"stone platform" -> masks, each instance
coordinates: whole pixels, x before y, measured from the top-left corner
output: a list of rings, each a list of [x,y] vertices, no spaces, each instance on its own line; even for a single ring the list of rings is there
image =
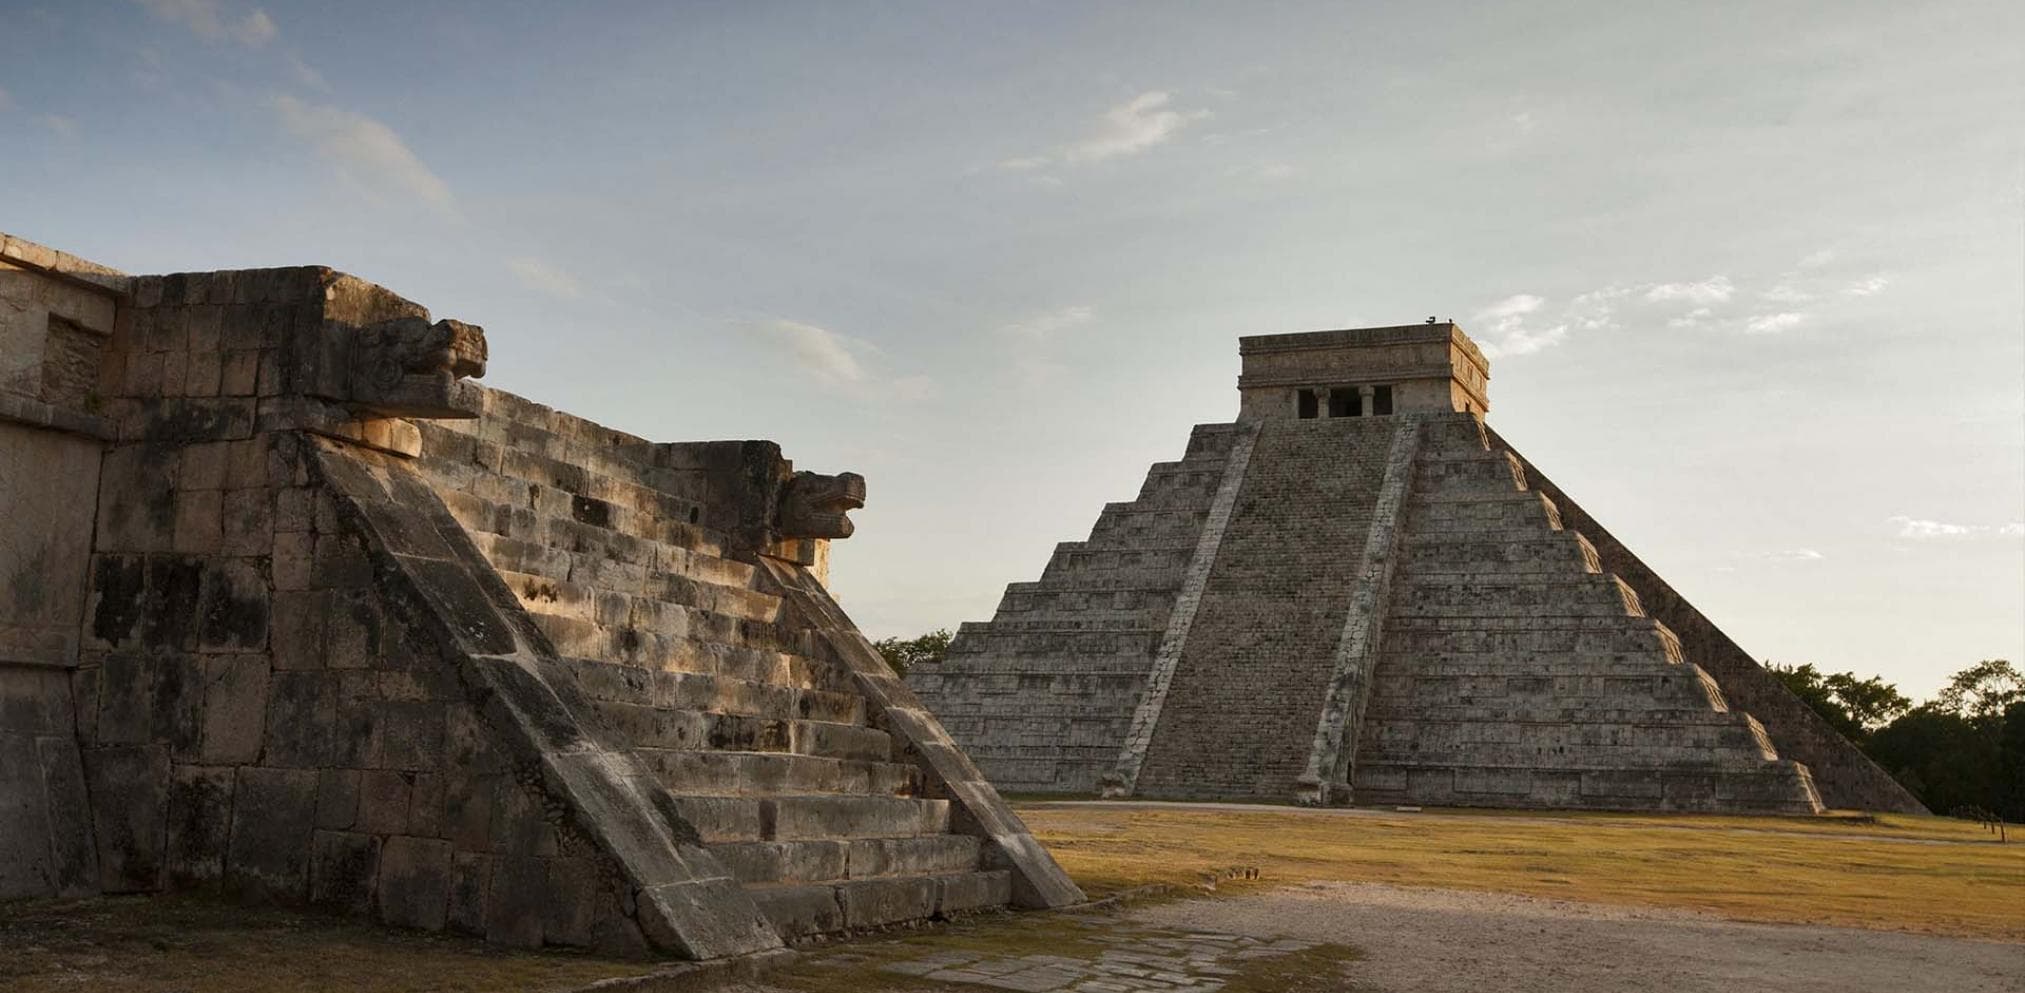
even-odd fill
[[[130,277],[8,237],[0,269],[0,638],[0,898],[217,888],[253,899],[312,904],[414,927],[478,933],[498,942],[712,958],[762,951],[809,936],[1000,907],[1056,907],[1082,895],[831,599],[824,582],[829,541],[850,535],[864,480],[796,471],[771,442],[653,443],[475,383],[488,357],[485,334],[348,275],[317,267]]]

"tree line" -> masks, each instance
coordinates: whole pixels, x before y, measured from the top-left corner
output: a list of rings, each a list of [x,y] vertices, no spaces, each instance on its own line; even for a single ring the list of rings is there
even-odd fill
[[[1934,698],[1917,704],[1881,677],[1860,678],[1851,672],[1824,673],[1811,663],[1786,667],[1766,661],[1765,668],[1937,814],[2025,822],[2025,676],[2008,660],[1984,660],[1957,672]],[[873,643],[898,675],[921,663],[941,660],[953,637],[948,629],[940,629],[914,638],[884,638]]]
[[[1937,814],[2025,822],[2025,676],[2008,660],[1985,660],[1956,672],[1934,698],[1917,704],[1879,677],[1859,678],[1852,672],[1824,673],[1812,664],[1783,666],[1767,662],[1765,667],[1837,730],[1855,744]]]

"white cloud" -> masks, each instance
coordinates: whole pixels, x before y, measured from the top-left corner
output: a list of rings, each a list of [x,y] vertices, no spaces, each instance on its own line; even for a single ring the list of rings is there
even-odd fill
[[[1106,112],[1096,132],[1062,151],[1063,160],[1070,163],[1091,162],[1138,153],[1169,140],[1190,122],[1207,117],[1208,111],[1184,112],[1168,108],[1172,95],[1163,91],[1149,91]]]
[[[1519,317],[1537,311],[1544,302],[1543,298],[1529,294],[1517,294],[1496,303],[1478,312],[1477,318],[1490,318],[1500,320]]]
[[[328,82],[320,73],[297,56],[291,54],[286,59],[291,73],[301,85],[306,88],[329,93],[332,88]]]
[[[937,382],[926,376],[882,376],[869,369],[860,355],[878,352],[874,346],[819,326],[792,320],[776,319],[755,323],[752,328],[778,348],[785,350],[796,366],[805,376],[838,393],[864,400],[919,401],[933,397],[938,391]]]
[[[364,115],[334,107],[307,104],[289,95],[276,96],[271,102],[285,129],[310,145],[347,179],[372,194],[392,189],[447,209],[453,200],[446,183],[429,170],[397,134],[385,124]]]
[[[1530,111],[1516,113],[1510,117],[1510,122],[1522,133],[1531,133],[1537,126],[1537,122],[1533,115]]]
[[[1878,273],[1853,282],[1846,287],[1845,291],[1849,296],[1866,297],[1874,295],[1887,287],[1891,280],[1886,274]]]
[[[1814,294],[1798,287],[1789,282],[1783,281],[1760,294],[1762,299],[1779,303],[1806,303],[1815,299]]]
[[[1046,339],[1064,330],[1089,323],[1096,316],[1093,308],[1078,305],[1066,307],[1006,325],[999,330],[1001,334],[1034,340]]]
[[[1172,95],[1164,91],[1148,91],[1101,114],[1096,127],[1085,137],[1051,152],[1010,158],[1000,161],[999,168],[1011,171],[1031,171],[1058,165],[1082,165],[1137,154],[1168,141],[1190,124],[1211,116],[1207,110],[1183,111],[1171,107]]]
[[[1692,328],[1700,325],[1710,318],[1712,312],[1710,308],[1702,307],[1691,311],[1686,314],[1668,320],[1667,326],[1671,328]]]
[[[559,298],[572,299],[579,297],[582,292],[581,284],[574,276],[550,264],[531,257],[523,257],[510,260],[505,265],[528,287]]]
[[[1716,275],[1708,279],[1695,282],[1657,284],[1647,289],[1643,298],[1648,302],[1683,301],[1703,306],[1728,301],[1734,292],[1734,286],[1726,276]]]
[[[1817,550],[1806,548],[1796,548],[1767,553],[1766,558],[1772,561],[1793,563],[1810,562],[1823,560],[1825,556]]]
[[[2014,522],[2000,526],[1997,530],[2000,535],[2008,537],[2014,537],[2025,536],[2025,522]]]
[[[1753,316],[1746,321],[1744,329],[1748,334],[1776,334],[1792,329],[1805,321],[1807,315],[1791,311],[1778,313]]]
[[[1560,343],[1567,335],[1570,326],[1565,321],[1542,329],[1527,326],[1528,316],[1538,312],[1545,302],[1543,298],[1530,294],[1516,294],[1476,312],[1476,319],[1490,322],[1478,344],[1487,356],[1492,357],[1531,354]]]
[[[1980,529],[1974,526],[1954,524],[1925,519],[1916,519],[1905,516],[1892,516],[1888,522],[1899,525],[1899,536],[1910,538],[1938,538],[1961,537],[1974,534]]]
[[[1799,267],[1804,268],[1817,268],[1826,265],[1837,257],[1837,251],[1831,248],[1824,248],[1811,253],[1799,260]]]
[[[182,25],[204,40],[214,42],[230,40],[249,47],[259,47],[274,39],[279,34],[275,23],[263,9],[255,8],[243,15],[230,14],[219,0],[137,0],[159,19]]]

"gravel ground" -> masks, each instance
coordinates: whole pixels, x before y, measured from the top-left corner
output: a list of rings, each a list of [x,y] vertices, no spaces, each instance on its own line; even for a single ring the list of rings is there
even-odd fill
[[[1145,924],[1352,944],[1368,956],[1350,967],[1351,989],[1401,993],[1616,993],[1654,989],[1677,993],[1776,991],[1780,993],[2018,993],[2025,990],[2025,945],[1829,927],[1742,923],[1678,911],[1572,903],[1504,894],[1343,883],[1317,883],[1251,895],[1157,905],[1131,915]]]

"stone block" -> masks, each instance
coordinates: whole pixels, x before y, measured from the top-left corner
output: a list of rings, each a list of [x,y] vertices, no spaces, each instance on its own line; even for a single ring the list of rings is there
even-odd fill
[[[308,894],[308,866],[317,808],[318,774],[313,770],[241,768],[238,773],[225,873],[228,884],[239,892],[286,901],[303,899]]]
[[[377,834],[397,834],[408,832],[412,785],[410,773],[382,770],[368,770],[361,774],[360,801],[357,826],[361,830]]]
[[[452,856],[451,878],[446,911],[446,927],[459,933],[482,935],[486,927],[486,904],[491,857],[474,852],[456,851]]]
[[[547,862],[548,890],[547,912],[543,921],[544,943],[580,947],[593,946],[601,919],[616,915],[618,908],[611,896],[599,862],[592,858],[558,858]]]
[[[264,737],[269,669],[268,658],[260,655],[207,656],[204,660],[204,700],[201,757],[204,762],[236,764],[251,763],[258,758]]]
[[[266,649],[270,619],[268,578],[257,559],[249,558],[216,559],[204,572],[199,599],[198,648],[208,652],[256,651]]]
[[[493,858],[486,897],[485,936],[488,942],[519,947],[538,947],[541,943],[548,914],[549,886],[547,869],[543,860],[524,856],[500,856]]]
[[[325,590],[299,590],[273,593],[271,627],[273,666],[279,670],[310,670],[323,668],[329,618],[333,611],[334,594]]]
[[[310,901],[318,905],[356,914],[365,912],[373,906],[376,884],[380,876],[382,840],[374,835],[347,831],[315,830],[312,843]]]
[[[234,771],[229,767],[179,765],[174,768],[167,795],[166,867],[168,883],[174,888],[217,882],[222,876],[224,855],[230,834],[230,813],[233,805]]]
[[[377,906],[380,919],[392,925],[439,931],[445,926],[453,881],[452,848],[449,842],[403,835],[387,839],[381,850]]]
[[[97,843],[97,859],[100,869],[99,889],[107,893],[150,892],[160,888],[165,860],[167,794],[170,776],[170,755],[165,745],[108,746],[86,750],[82,759],[91,800],[93,833]]]
[[[222,540],[222,493],[216,490],[179,490],[175,496],[176,512],[172,548],[177,552],[202,555],[217,554]]]
[[[935,914],[940,894],[940,880],[926,877],[896,877],[851,881],[836,886],[838,901],[843,910],[845,922],[850,928],[869,928],[902,921],[925,919]]]
[[[319,772],[315,823],[317,828],[340,830],[352,829],[357,822],[361,798],[361,771],[346,769],[324,769]]]
[[[338,687],[331,674],[319,671],[276,671],[270,676],[265,733],[265,761],[272,765],[289,768],[313,768],[332,764],[340,752],[336,739],[338,706]]]

